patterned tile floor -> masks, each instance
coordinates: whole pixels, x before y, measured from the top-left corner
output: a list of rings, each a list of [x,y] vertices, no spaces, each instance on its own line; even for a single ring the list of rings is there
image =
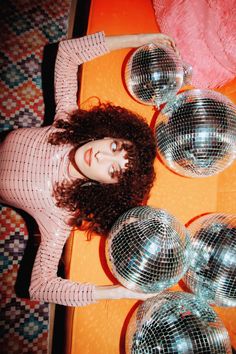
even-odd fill
[[[0,132],[25,127],[39,126],[43,124],[45,107],[43,97],[41,68],[45,44],[54,43],[66,37],[70,0],[3,0],[0,5],[1,16],[0,21],[0,63],[1,67],[0,86]],[[28,231],[25,221],[19,213],[8,207],[0,205],[0,281],[1,295],[0,336],[0,346],[2,354],[34,353],[41,354],[46,354],[48,345],[49,305],[30,301],[26,298],[19,298],[15,292],[15,284],[19,276],[19,268],[28,240]]]

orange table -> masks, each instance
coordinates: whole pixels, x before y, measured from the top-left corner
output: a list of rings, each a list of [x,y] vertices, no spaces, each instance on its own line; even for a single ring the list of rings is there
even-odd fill
[[[178,176],[168,170],[156,159],[155,166],[157,177],[148,204],[152,206],[166,209],[178,218],[182,223],[186,223],[194,217],[207,212],[221,212],[236,213],[236,180],[235,176],[236,164],[217,176],[200,179],[191,179]],[[130,300],[102,301],[84,308],[68,308],[67,315],[67,343],[66,350],[67,354],[113,354],[124,353],[124,345],[125,331],[128,320],[138,302]],[[103,101],[109,101],[126,107],[141,114],[150,122],[154,114],[153,108],[135,102],[128,94],[124,87],[122,74],[125,60],[129,50],[121,50],[104,56],[84,65],[82,78],[80,103],[85,102],[90,96],[97,96]],[[149,33],[159,31],[155,19],[151,0],[92,0],[89,20],[88,33],[93,33],[100,30],[104,30],[106,34]],[[112,284],[113,280],[106,266],[104,256],[105,240],[97,236],[93,237],[91,241],[87,241],[84,233],[76,231],[70,239],[66,250],[67,278],[82,282],[89,282],[99,285]],[[236,348],[236,309],[216,309],[230,332],[232,343]],[[236,97],[234,88],[233,84],[224,88],[224,93],[236,102]],[[180,289],[178,284],[172,289]]]

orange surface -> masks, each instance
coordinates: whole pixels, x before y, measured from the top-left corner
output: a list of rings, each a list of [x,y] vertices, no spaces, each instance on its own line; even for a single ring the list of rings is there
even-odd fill
[[[221,212],[236,213],[236,180],[235,175],[236,163],[218,176],[200,179],[190,179],[178,176],[168,170],[157,159],[155,165],[157,179],[152,191],[148,204],[157,207],[166,209],[184,223],[203,213],[210,212]],[[102,302],[82,308],[68,308],[67,327],[67,345],[66,350],[67,354],[113,354],[124,353],[124,345],[125,331],[129,317],[138,303],[132,300],[100,301]],[[129,96],[124,87],[122,74],[125,61],[130,50],[121,50],[104,56],[84,65],[82,79],[80,103],[85,102],[90,96],[97,96],[103,101],[109,101],[126,107],[141,114],[151,123],[154,113],[153,108],[137,103]],[[103,29],[107,35],[112,34],[145,33],[158,31],[151,0],[92,0],[89,20],[88,33],[93,33]],[[86,236],[81,232],[75,232],[71,238],[66,250],[67,276],[71,279],[82,282],[89,282],[99,285],[113,284],[113,280],[105,264],[104,253],[105,241],[96,235],[91,241],[86,241]],[[236,348],[236,309],[216,309],[230,332],[232,343]],[[223,92],[236,102],[235,86],[235,80],[231,85],[224,88]],[[180,289],[178,284],[174,288]]]

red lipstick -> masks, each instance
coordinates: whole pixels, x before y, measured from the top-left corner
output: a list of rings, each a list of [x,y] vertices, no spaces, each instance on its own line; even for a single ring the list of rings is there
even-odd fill
[[[91,166],[92,156],[92,148],[91,148],[87,150],[86,150],[84,154],[84,160],[88,166]]]

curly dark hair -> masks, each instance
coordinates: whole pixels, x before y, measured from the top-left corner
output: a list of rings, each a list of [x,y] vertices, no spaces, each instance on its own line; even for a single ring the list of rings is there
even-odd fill
[[[52,145],[71,144],[74,150],[89,141],[94,140],[101,139],[105,137],[127,140],[131,142],[133,148],[131,154],[133,159],[132,168],[127,168],[122,174],[118,182],[114,184],[105,184],[94,181],[84,180],[78,179],[72,182],[64,181],[60,184],[57,184],[54,189],[54,194],[57,201],[57,206],[65,208],[72,213],[71,225],[87,230],[90,235],[93,231],[103,235],[107,234],[113,224],[120,215],[131,208],[142,204],[147,199],[155,177],[153,164],[156,154],[156,145],[154,135],[151,129],[142,117],[124,108],[107,104],[100,104],[89,110],[80,109],[71,115],[69,121],[58,120],[55,124],[56,127],[62,129],[51,134],[49,141]]]

